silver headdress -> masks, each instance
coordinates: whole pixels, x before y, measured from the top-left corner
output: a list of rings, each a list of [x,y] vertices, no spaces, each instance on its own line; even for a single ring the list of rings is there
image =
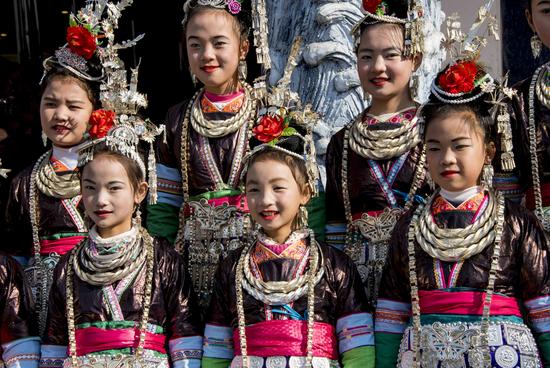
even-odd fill
[[[114,39],[114,31],[118,26],[118,20],[121,16],[121,12],[132,3],[132,0],[124,0],[115,5],[105,0],[94,3],[93,12],[101,16],[105,10],[107,15],[101,22],[102,30],[107,43],[98,53],[105,72],[105,78],[100,87],[100,99],[103,109],[94,111],[90,119],[88,133],[91,139],[88,143],[84,144],[79,153],[79,166],[83,166],[93,158],[95,151],[102,142],[111,150],[121,154],[137,162],[144,176],[149,178],[149,201],[154,204],[157,198],[156,167],[153,145],[155,138],[164,131],[164,126],[157,127],[147,119],[141,118],[138,114],[139,110],[147,106],[147,97],[137,91],[138,77],[138,68],[131,69],[130,83],[128,83],[126,70],[124,64],[118,55],[118,50],[134,46],[144,35],[139,36],[133,40],[116,43]],[[140,141],[148,142],[149,148],[148,162],[146,166],[139,152],[138,146]]]
[[[424,10],[421,1],[415,0],[410,0],[406,1],[407,4],[406,17],[400,17],[396,14],[395,9],[405,5],[396,0],[391,1],[373,0],[363,0],[363,11],[365,15],[352,29],[351,32],[358,42],[360,35],[360,30],[362,25],[381,23],[400,24],[404,26],[405,30],[405,41],[404,56],[407,57],[422,53],[424,49]]]
[[[510,120],[507,104],[517,92],[507,86],[507,77],[503,78],[502,82],[497,82],[478,62],[481,49],[487,45],[487,37],[491,36],[499,40],[498,20],[489,12],[494,0],[490,0],[478,10],[477,18],[466,35],[462,30],[459,16],[455,14],[448,17],[446,21],[447,30],[441,45],[450,53],[452,60],[439,74],[432,83],[431,90],[433,96],[439,101],[449,104],[467,104],[482,98],[488,103],[492,105],[491,112],[497,124],[497,131],[501,139],[501,166],[504,171],[510,171],[515,168]],[[459,75],[463,78],[456,79],[455,75]]]
[[[314,124],[318,119],[318,115],[312,110],[310,105],[303,106],[297,93],[290,90],[291,76],[297,64],[301,51],[302,37],[297,37],[293,43],[283,76],[274,87],[267,88],[263,80],[258,81],[255,87],[260,106],[257,119],[253,129],[253,136],[250,141],[252,150],[244,158],[244,167],[241,177],[245,175],[250,158],[259,152],[268,149],[278,150],[304,161],[306,166],[309,184],[313,195],[317,195],[317,185],[319,178],[319,171],[315,160],[316,156],[312,133]],[[277,128],[268,132],[265,128],[274,124]]]

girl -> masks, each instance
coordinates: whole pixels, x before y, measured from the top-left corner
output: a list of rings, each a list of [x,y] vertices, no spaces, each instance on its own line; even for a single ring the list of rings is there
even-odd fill
[[[24,274],[18,263],[10,257],[0,253],[0,311],[2,311],[0,318],[0,328],[2,332],[0,339],[1,348],[0,365],[10,368],[12,367],[33,368],[38,367],[38,363],[40,355],[40,341],[39,337],[33,337],[37,335],[36,327],[28,319],[32,315],[31,308],[32,303],[30,290],[25,282]]]
[[[491,140],[497,125],[493,109],[499,109],[500,88],[478,63],[466,59],[458,61],[439,74],[433,85],[429,103],[423,110],[427,164],[432,178],[440,188],[428,201],[400,220],[394,229],[388,263],[383,275],[376,315],[377,366],[423,367],[542,367],[541,358],[547,365],[550,359],[547,333],[545,328],[550,289],[547,240],[537,220],[525,209],[504,201],[503,194],[491,190],[491,162],[495,154],[495,144]],[[523,310],[527,312],[531,329],[522,315]],[[411,324],[406,325],[412,313]]]
[[[333,136],[328,146],[326,162],[327,173],[326,208],[328,208],[326,233],[328,242],[345,250],[355,262],[358,268],[370,302],[375,304],[381,273],[386,259],[389,236],[395,223],[405,208],[410,205],[422,179],[423,166],[422,149],[416,115],[418,105],[413,99],[410,86],[411,75],[419,66],[421,59],[420,15],[422,9],[414,2],[384,2],[373,0],[363,2],[367,15],[355,29],[360,33],[358,51],[358,70],[364,93],[371,95],[372,103],[364,113]],[[408,9],[415,17],[412,22],[407,20]],[[408,31],[405,38],[405,27]]]
[[[148,185],[145,181],[145,166],[137,150],[139,121],[134,116],[136,127],[121,123],[110,130],[106,138],[100,134],[81,151],[82,177],[82,194],[86,213],[94,224],[85,240],[61,259],[54,272],[54,282],[50,297],[50,308],[42,353],[42,366],[47,367],[67,365],[92,367],[131,366],[138,364],[144,367],[199,367],[200,363],[202,332],[192,290],[180,255],[170,247],[156,242],[141,226],[139,211],[140,202],[146,197]],[[123,114],[118,121],[127,121],[128,117]],[[95,125],[91,125],[92,130],[101,131]]]
[[[248,228],[246,201],[238,188],[239,175],[256,109],[256,103],[251,88],[245,81],[245,60],[249,47],[249,12],[240,6],[246,2],[228,1],[188,0],[185,5],[186,14],[183,23],[191,74],[204,85],[190,100],[182,102],[169,110],[166,118],[167,140],[157,144],[159,191],[158,204],[148,207],[148,227],[152,234],[174,241],[179,230],[176,247],[183,251],[201,307],[206,308],[212,287],[214,272],[220,258],[230,250],[238,247]]]
[[[536,69],[532,77],[520,82],[516,87],[518,91],[518,96],[514,101],[514,111],[519,121],[515,127],[514,135],[520,137],[516,153],[519,157],[518,162],[530,163],[520,169],[520,183],[526,191],[526,204],[529,209],[533,210],[547,232],[550,231],[550,216],[549,212],[550,200],[550,160],[547,148],[550,143],[550,139],[548,127],[550,123],[550,106],[548,88],[550,84],[550,63],[547,63]],[[542,46],[550,47],[550,18],[549,13],[550,5],[544,1],[536,0],[526,0],[526,8],[525,13],[529,24],[534,33],[531,42],[535,59],[539,57]]]
[[[313,164],[309,148],[314,143],[304,138],[302,127],[288,125],[294,116],[285,109],[271,108],[260,119],[251,142],[252,151],[246,162],[244,178],[247,198],[252,218],[260,228],[253,242],[231,253],[221,264],[217,275],[205,331],[203,367],[225,366],[240,367],[299,367],[312,366],[339,367],[339,361],[350,367],[374,367],[372,321],[359,276],[351,260],[342,252],[318,243],[307,225],[305,206],[315,187]],[[273,121],[286,122],[274,129]]]
[[[84,140],[87,124],[97,103],[98,80],[102,78],[103,71],[96,54],[96,35],[88,30],[77,18],[73,18],[72,24],[67,31],[67,44],[56,51],[55,55],[44,61],[44,75],[41,82],[42,92],[40,111],[43,138],[52,141],[52,148],[40,157],[34,165],[21,172],[12,180],[6,215],[9,231],[17,235],[22,240],[9,252],[15,255],[24,266],[32,255],[26,269],[26,273],[34,295],[40,334],[44,331],[45,321],[48,307],[47,300],[52,278],[52,271],[61,256],[72,249],[87,234],[87,227],[83,217],[79,180],[77,172],[77,151]]]

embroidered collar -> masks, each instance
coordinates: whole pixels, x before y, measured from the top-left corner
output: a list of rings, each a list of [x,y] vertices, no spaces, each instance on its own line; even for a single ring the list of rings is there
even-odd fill
[[[253,253],[253,259],[258,263],[264,262],[271,259],[278,258],[283,258],[299,260],[307,253],[307,238],[310,233],[306,230],[297,230],[291,234],[285,242],[281,244],[278,243],[269,237],[261,230],[258,234],[258,241]]]
[[[52,154],[50,158],[50,163],[52,167],[55,172],[60,172],[73,171],[77,168],[78,160],[78,152],[84,143],[68,148],[53,146],[52,150]]]
[[[244,103],[244,91],[242,90],[229,95],[216,95],[211,93],[205,92],[202,96],[200,102],[203,113],[214,113],[219,112],[232,113],[236,113],[240,110]]]
[[[476,193],[468,199],[464,201],[456,207],[441,195],[437,196],[434,200],[431,207],[432,215],[436,215],[444,212],[459,211],[477,212],[484,201],[486,197],[486,193],[483,191]]]
[[[379,115],[377,116],[366,113],[363,118],[363,123],[370,125],[374,125],[379,123],[398,124],[402,124],[407,121],[411,121],[416,115],[417,107],[411,106],[397,112]]]

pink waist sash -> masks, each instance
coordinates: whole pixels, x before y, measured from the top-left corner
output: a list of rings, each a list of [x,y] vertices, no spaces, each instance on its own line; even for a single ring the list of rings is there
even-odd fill
[[[421,314],[446,314],[469,315],[483,315],[483,304],[486,293],[482,292],[468,291],[462,291],[452,292],[437,290],[425,291],[419,290]],[[511,297],[493,294],[490,311],[490,315],[508,315],[521,316],[520,308],[516,299]]]
[[[251,356],[269,357],[270,356],[307,356],[307,322],[303,321],[285,320],[272,320],[259,323],[246,327],[247,347],[247,354]],[[313,355],[317,357],[324,357],[335,360],[338,359],[336,334],[334,326],[324,323],[314,322],[313,347]],[[239,333],[237,328],[233,333],[235,355],[241,355]]]
[[[88,328],[76,329],[76,335],[77,355],[80,356],[96,352],[115,349],[132,348],[137,348],[140,334],[139,329],[114,329],[108,330],[95,327],[86,327]],[[165,335],[155,334],[150,332],[146,332],[145,345],[145,349],[155,350],[166,355],[165,341],[166,339]]]
[[[77,244],[85,238],[85,236],[70,236],[59,239],[55,240],[41,240],[40,243],[41,247],[40,252],[41,255],[47,255],[51,253],[56,253],[62,255],[68,252],[74,248]]]

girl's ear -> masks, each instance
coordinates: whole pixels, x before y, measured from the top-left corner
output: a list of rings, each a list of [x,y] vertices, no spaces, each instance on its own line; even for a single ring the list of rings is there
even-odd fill
[[[145,198],[147,194],[148,189],[148,185],[147,182],[141,182],[138,187],[135,193],[135,203],[138,204],[142,202]]]
[[[496,147],[493,141],[490,142],[486,144],[486,149],[485,164],[490,164],[496,154]]]
[[[250,43],[248,39],[245,39],[241,41],[239,53],[239,59],[241,60],[245,60],[250,48]]]

